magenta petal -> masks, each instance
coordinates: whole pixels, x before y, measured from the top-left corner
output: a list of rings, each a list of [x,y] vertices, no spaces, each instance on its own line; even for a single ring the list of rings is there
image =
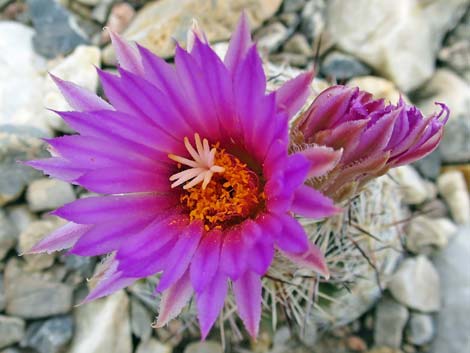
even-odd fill
[[[106,222],[118,219],[132,218],[137,219],[143,216],[150,217],[157,212],[170,207],[176,202],[174,195],[166,195],[145,194],[141,195],[127,195],[94,197],[90,197],[77,200],[71,203],[67,204],[56,210],[51,214],[82,224],[93,224]]]
[[[87,90],[71,82],[64,81],[54,75],[50,74],[51,77],[54,81],[58,87],[64,97],[72,108],[78,111],[105,110],[114,110],[114,108],[98,96],[93,92]]]
[[[295,253],[302,253],[308,250],[309,242],[307,235],[303,227],[299,223],[299,222],[292,217],[286,214],[278,216],[282,224],[282,231],[276,235],[276,242],[278,247],[282,250],[286,252]]]
[[[282,252],[287,258],[302,268],[306,268],[319,273],[328,279],[329,277],[329,273],[324,256],[320,249],[315,245],[310,243],[309,248],[305,253],[295,254],[287,252]]]
[[[292,79],[288,81],[276,91],[276,101],[278,110],[282,110],[287,112],[288,117],[290,118],[296,114],[304,104],[306,100],[311,92],[310,84],[314,76],[314,71],[303,73]]]
[[[318,218],[322,218],[334,215],[342,211],[342,209],[335,207],[333,201],[318,191],[309,186],[303,185],[296,190],[294,194],[294,198],[291,209],[295,213],[305,217]]]
[[[228,50],[225,56],[224,61],[227,67],[232,73],[236,72],[238,66],[248,51],[252,44],[251,37],[250,29],[246,13],[242,12],[238,23],[235,31],[232,35],[230,41]]]
[[[30,254],[44,252],[50,253],[54,251],[58,251],[72,247],[80,238],[84,234],[93,227],[89,225],[76,224],[72,222],[70,222],[56,230],[44,238],[36,244],[28,251],[25,253]]]
[[[233,282],[233,290],[238,310],[239,315],[243,322],[247,330],[252,337],[255,339],[258,333],[261,316],[261,281],[260,276],[252,272],[248,271],[240,277],[237,281]]]
[[[111,294],[134,283],[138,278],[131,278],[125,277],[120,271],[116,271],[118,263],[114,260],[112,260],[108,268],[102,277],[97,284],[91,291],[81,304],[83,304],[91,301]]]
[[[210,330],[214,324],[218,316],[224,305],[225,298],[227,294],[227,288],[228,288],[226,276],[219,272],[214,276],[209,285],[205,288],[203,292],[196,294],[196,301],[198,313],[198,318],[201,332],[202,340],[206,338]]]
[[[322,146],[314,145],[315,146],[310,146],[303,150],[298,153],[304,155],[311,163],[311,167],[306,178],[317,177],[324,175],[333,169],[337,165],[341,158],[342,154],[342,150],[335,150],[326,146]]]
[[[138,192],[166,192],[170,191],[170,186],[168,181],[168,177],[158,172],[154,173],[131,169],[126,170],[122,167],[108,167],[87,172],[76,180],[76,182],[91,191],[99,193],[110,194],[114,194]]]
[[[219,266],[220,251],[222,242],[222,233],[215,230],[205,234],[193,258],[190,270],[191,282],[196,292],[202,292],[212,280]]]
[[[248,258],[249,268],[254,272],[262,276],[265,275],[268,269],[272,262],[274,255],[274,247],[273,242],[268,235],[262,234],[263,239],[258,240],[251,249],[250,254]]]
[[[143,75],[143,68],[139,53],[136,47],[122,39],[118,34],[111,30],[109,32],[116,55],[117,60],[120,66],[125,69],[136,74]]]
[[[59,157],[56,157],[39,160],[33,160],[22,163],[29,166],[42,171],[46,174],[52,177],[69,182],[73,182],[75,180],[88,170],[87,168],[79,167],[67,160]]]
[[[223,273],[224,273],[234,280],[238,279],[246,270],[247,266],[246,259],[247,255],[245,250],[245,246],[242,235],[240,229],[237,228],[230,231],[225,234],[221,251],[220,260],[220,267]]]
[[[158,328],[162,327],[178,315],[189,300],[193,293],[193,291],[189,277],[189,273],[187,271],[180,279],[164,292],[161,299],[159,311],[159,315],[155,326]]]
[[[183,275],[190,264],[194,254],[199,244],[203,231],[202,223],[198,222],[193,222],[185,229],[169,254],[167,264],[166,262],[164,272],[159,281],[156,291],[160,292],[164,291]]]

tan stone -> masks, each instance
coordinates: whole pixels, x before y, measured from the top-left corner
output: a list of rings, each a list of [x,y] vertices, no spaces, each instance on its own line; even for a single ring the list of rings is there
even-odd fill
[[[148,48],[158,55],[166,58],[173,56],[175,46],[174,39],[181,43],[185,43],[187,30],[191,25],[192,19],[195,18],[206,33],[208,40],[212,42],[227,40],[234,29],[242,10],[246,10],[252,30],[258,28],[263,21],[272,16],[277,10],[282,2],[281,0],[247,0],[225,1],[201,0],[180,0],[177,5],[174,0],[161,0],[149,4],[140,11],[123,34],[124,38],[135,41]],[[115,64],[115,56],[112,47],[107,47],[103,53],[103,59],[106,64]]]

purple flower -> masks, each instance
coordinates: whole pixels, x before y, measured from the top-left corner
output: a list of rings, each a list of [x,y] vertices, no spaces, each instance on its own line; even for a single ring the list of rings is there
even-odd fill
[[[376,101],[371,94],[352,87],[337,85],[322,92],[314,101],[303,115],[297,120],[292,132],[293,145],[291,149],[301,150],[308,157],[309,146],[326,146],[342,154],[336,156],[330,151],[330,158],[339,158],[335,168],[319,178],[312,178],[309,182],[312,186],[338,201],[351,196],[369,180],[384,174],[391,168],[414,162],[432,152],[438,145],[442,138],[443,128],[449,117],[449,109],[443,103],[436,103],[442,108],[439,113],[425,118],[416,107],[407,105],[401,98],[397,105],[386,105],[382,99]]]
[[[74,111],[56,112],[79,134],[47,140],[53,158],[26,163],[54,177],[68,181],[105,196],[80,199],[52,212],[70,222],[37,244],[32,252],[53,251],[70,248],[70,253],[85,256],[112,254],[105,271],[86,300],[102,297],[145,277],[162,273],[156,290],[163,293],[157,325],[162,326],[177,315],[194,293],[203,339],[207,335],[223,306],[230,282],[241,318],[252,337],[257,335],[261,312],[261,280],[277,251],[298,264],[329,276],[323,256],[317,247],[309,242],[304,230],[293,216],[324,217],[339,212],[331,200],[304,184],[307,175],[325,167],[324,163],[314,163],[301,154],[288,154],[288,121],[308,96],[312,73],[301,74],[273,93],[266,94],[266,79],[256,47],[252,44],[247,19],[243,15],[233,36],[225,60],[221,61],[199,33],[194,33],[190,53],[177,46],[174,67],[142,47],[127,44],[115,34],[111,34],[120,65],[118,76],[99,70],[99,76],[109,103],[73,84],[54,78]]]

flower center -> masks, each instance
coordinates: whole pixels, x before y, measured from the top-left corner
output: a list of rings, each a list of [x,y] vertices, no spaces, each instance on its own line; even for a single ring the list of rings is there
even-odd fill
[[[211,150],[206,139],[201,143],[199,135],[195,133],[195,139],[197,151],[190,145],[189,140],[185,137],[185,145],[194,160],[190,160],[180,156],[168,155],[172,159],[179,163],[179,167],[185,165],[189,167],[181,172],[175,174],[170,177],[171,181],[177,180],[172,184],[172,188],[184,184],[180,199],[181,204],[188,213],[191,221],[200,219],[204,223],[206,230],[217,228],[224,229],[235,225],[248,218],[254,218],[264,206],[265,198],[259,176],[233,155],[228,153],[223,149],[219,149],[217,144]]]

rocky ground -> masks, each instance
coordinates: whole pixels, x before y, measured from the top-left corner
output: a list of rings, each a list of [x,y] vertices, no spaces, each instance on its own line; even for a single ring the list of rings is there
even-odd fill
[[[216,329],[207,342],[199,343],[196,326],[183,320],[175,320],[167,328],[155,330],[150,326],[158,307],[147,284],[139,283],[106,299],[76,307],[87,292],[87,280],[94,272],[99,260],[58,254],[17,256],[63,223],[46,212],[84,195],[84,191],[57,180],[48,179],[16,162],[48,155],[39,137],[52,136],[70,132],[60,120],[43,107],[67,110],[67,105],[47,75],[48,71],[93,90],[99,90],[94,66],[114,67],[115,60],[104,25],[123,34],[126,38],[139,41],[171,61],[173,38],[184,41],[191,18],[197,17],[216,47],[222,51],[243,7],[247,10],[260,49],[270,63],[304,69],[318,66],[318,83],[344,82],[359,86],[393,102],[401,95],[428,113],[432,113],[435,101],[447,102],[452,112],[442,144],[438,150],[415,165],[399,168],[392,176],[403,194],[404,206],[412,215],[403,221],[404,229],[402,240],[406,251],[394,274],[387,279],[385,292],[373,308],[349,324],[323,332],[310,331],[301,337],[282,319],[275,332],[266,324],[257,342],[227,340],[224,345],[227,352],[279,353],[296,352],[342,353],[355,352],[382,353],[464,353],[470,345],[470,275],[470,198],[470,2],[466,0],[331,1],[319,0],[212,0],[156,1],[134,0],[0,0],[0,353],[215,353],[223,351],[219,333]]]

